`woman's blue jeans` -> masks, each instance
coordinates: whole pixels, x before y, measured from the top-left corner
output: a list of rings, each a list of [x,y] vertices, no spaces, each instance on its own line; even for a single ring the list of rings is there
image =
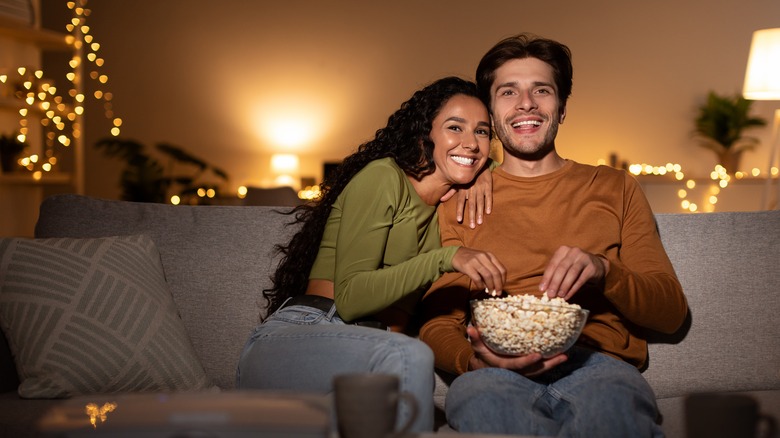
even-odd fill
[[[487,368],[465,373],[454,380],[447,393],[445,407],[448,423],[459,432],[554,436],[565,437],[633,437],[662,437],[663,433],[656,421],[658,414],[654,393],[649,385],[634,366],[601,353],[576,347],[571,350],[567,361],[539,377],[531,379],[512,371],[496,368]]]
[[[410,392],[415,396],[418,406],[418,416],[410,430],[414,432],[430,432],[433,428],[434,419],[433,394],[434,386],[433,353],[427,345],[416,339],[403,334],[372,328],[345,324],[335,313],[335,307],[328,312],[302,305],[291,305],[276,312],[254,330],[246,344],[240,358],[237,371],[237,387],[242,389],[294,390],[331,394],[333,377],[339,374],[362,372],[381,373],[397,375],[400,380],[400,390]],[[405,424],[411,414],[410,408],[402,403],[398,412],[398,426]]]

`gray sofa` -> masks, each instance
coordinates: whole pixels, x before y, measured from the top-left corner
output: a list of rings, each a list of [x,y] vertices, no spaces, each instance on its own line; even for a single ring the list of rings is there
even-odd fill
[[[776,314],[780,308],[780,211],[756,212],[656,215],[660,233],[689,300],[690,316],[684,327],[671,337],[650,332],[650,364],[644,374],[656,392],[665,430],[669,437],[684,437],[684,399],[687,394],[705,392],[747,392],[759,402],[762,411],[780,419],[780,325]],[[208,379],[223,390],[233,390],[235,368],[241,347],[263,311],[264,303],[260,291],[269,284],[269,276],[278,260],[273,245],[286,241],[293,230],[285,225],[291,217],[277,213],[275,208],[238,206],[177,206],[104,200],[74,195],[58,195],[43,201],[35,237],[62,237],[79,238],[148,234],[159,251],[165,279],[197,357]],[[7,342],[0,336],[0,374],[2,378],[0,400],[0,436],[29,436],[33,423],[57,400],[21,399],[16,392],[18,380]],[[441,379],[437,380],[436,403],[441,405],[446,387]],[[287,358],[279,357],[281,367]]]

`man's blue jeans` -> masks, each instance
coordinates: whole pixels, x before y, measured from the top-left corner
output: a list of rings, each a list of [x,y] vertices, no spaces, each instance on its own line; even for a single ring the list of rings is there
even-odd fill
[[[410,430],[416,432],[430,432],[433,428],[434,419],[433,395],[434,385],[433,354],[429,347],[421,341],[403,334],[378,329],[345,324],[335,313],[335,307],[328,312],[302,305],[291,305],[276,312],[254,330],[246,344],[240,357],[237,373],[237,387],[243,389],[294,390],[331,394],[333,377],[339,374],[360,372],[383,373],[397,375],[400,380],[400,390],[410,392],[415,396],[418,406],[418,416]],[[401,403],[398,413],[398,425],[405,424],[411,414],[409,406]]]
[[[577,437],[633,437],[662,437],[663,433],[656,421],[658,414],[654,393],[649,385],[634,366],[604,354],[581,348],[575,347],[568,352],[569,360],[541,376],[530,379],[512,371],[496,368],[489,368],[468,372],[456,378],[447,392],[445,408],[448,422],[455,429],[462,432]]]

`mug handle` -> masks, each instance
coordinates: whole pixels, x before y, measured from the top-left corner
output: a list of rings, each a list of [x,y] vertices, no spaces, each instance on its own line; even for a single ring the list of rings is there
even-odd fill
[[[405,401],[409,405],[411,412],[410,416],[406,423],[402,426],[400,430],[395,433],[395,436],[402,436],[406,434],[409,430],[416,419],[418,415],[418,405],[414,396],[412,393],[405,391],[397,393],[397,402]]]
[[[763,436],[767,438],[773,438],[777,437],[777,423],[774,418],[768,415],[759,415],[759,424],[764,422],[766,427],[764,430],[765,434]]]

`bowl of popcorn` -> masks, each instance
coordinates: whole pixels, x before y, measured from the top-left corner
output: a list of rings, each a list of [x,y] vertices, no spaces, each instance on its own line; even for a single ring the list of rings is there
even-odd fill
[[[585,324],[589,312],[578,305],[568,303],[560,298],[549,299],[546,294],[539,298],[527,295],[512,295],[501,298],[489,298],[471,301],[472,323],[479,330],[482,340],[493,352],[504,355],[520,356],[538,352],[545,358],[567,351],[577,340]]]

